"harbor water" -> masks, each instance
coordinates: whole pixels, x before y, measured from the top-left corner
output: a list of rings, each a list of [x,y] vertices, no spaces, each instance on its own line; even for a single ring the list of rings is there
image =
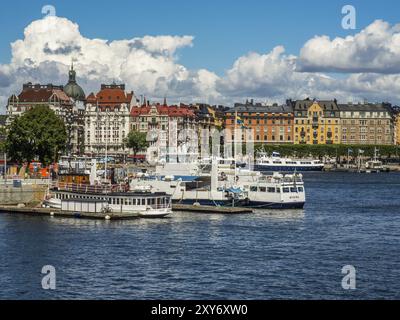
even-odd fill
[[[367,174],[347,173],[305,173],[307,201],[304,210],[264,210],[254,214],[224,215],[175,212],[169,218],[151,220],[139,219],[128,221],[97,221],[0,214],[0,299],[297,299],[400,299],[400,173]],[[56,273],[56,290],[42,290],[42,267],[46,265],[54,266]],[[342,289],[342,266],[353,265],[356,271],[356,290]]]

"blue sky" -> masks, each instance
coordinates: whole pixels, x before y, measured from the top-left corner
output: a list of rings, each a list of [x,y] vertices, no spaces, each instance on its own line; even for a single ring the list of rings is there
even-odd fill
[[[13,0],[2,4],[0,15],[0,108],[6,104],[9,96],[20,92],[23,82],[65,84],[70,63],[75,59],[79,82],[87,93],[96,92],[101,84],[115,81],[126,84],[127,89],[156,101],[162,101],[165,96],[173,103],[203,102],[229,105],[251,98],[265,103],[284,102],[286,98],[301,99],[308,97],[319,99],[337,99],[343,102],[368,100],[377,102],[387,101],[400,104],[400,0],[367,1],[355,0],[346,1],[286,0],[275,1],[247,0],[205,0],[199,1],[177,0],[155,0],[139,1],[115,0],[106,2],[89,0],[82,1],[70,0],[31,1]],[[342,7],[351,4],[356,9],[357,27],[354,31],[342,29]],[[41,11],[44,5],[55,6],[57,17],[45,18]],[[12,53],[10,43],[16,43]]]
[[[354,32],[341,29],[341,8],[346,4],[353,4],[357,10],[357,29],[362,29],[376,19],[382,19],[391,23],[399,23],[400,2],[395,0],[373,1],[320,1],[308,0],[300,1],[232,0],[196,1],[172,0],[168,1],[158,0],[139,1],[115,0],[106,2],[89,0],[81,1],[72,0],[66,1],[30,1],[14,0],[1,3],[3,7],[0,13],[0,63],[8,63],[10,59],[10,43],[23,37],[23,29],[33,21],[42,18],[41,9],[46,4],[54,5],[58,16],[65,17],[79,24],[81,33],[86,37],[112,40],[119,39],[129,39],[137,36],[152,35],[191,35],[195,36],[193,48],[184,48],[178,52],[181,63],[191,69],[205,68],[213,71],[220,75],[239,57],[250,51],[262,53],[268,52],[277,45],[284,45],[287,53],[298,55],[300,49],[306,41],[316,35],[345,36]]]

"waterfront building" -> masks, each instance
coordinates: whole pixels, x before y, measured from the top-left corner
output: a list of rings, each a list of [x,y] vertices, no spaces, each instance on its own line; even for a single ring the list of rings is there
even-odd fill
[[[294,144],[337,144],[341,143],[340,134],[340,112],[336,100],[328,101],[321,101],[307,99],[294,101],[288,100],[287,104],[293,106],[294,112]]]
[[[236,103],[233,108],[229,109],[225,112],[225,127],[231,130],[233,136],[235,128],[242,126],[242,127],[253,130],[254,143],[271,144],[289,144],[293,143],[293,118],[294,120],[293,107],[290,105],[280,105],[276,104],[270,105],[264,105],[260,103],[255,103],[252,99],[249,103],[247,100],[245,104]],[[242,120],[240,126],[236,123],[235,116]]]
[[[394,144],[396,145],[400,145],[400,107],[393,107],[393,111],[394,127]]]
[[[68,141],[67,142],[67,152],[75,154],[80,153],[83,142],[83,134],[84,128],[83,119],[85,95],[81,87],[76,83],[76,73],[72,66],[69,75],[69,83],[64,87],[51,84],[44,85],[28,83],[24,84],[22,90],[18,95],[14,94],[9,98],[6,109],[7,113],[7,125],[10,125],[15,118],[21,115],[25,112],[36,106],[43,105],[47,106],[63,119],[67,130]]]
[[[394,144],[394,123],[392,119],[392,113],[390,105],[382,103],[377,104],[367,103],[361,103],[355,104],[349,103],[347,104],[339,104],[341,123],[341,138],[342,144],[366,144],[389,145]]]
[[[97,94],[91,93],[86,100],[84,116],[85,130],[85,154],[92,156],[104,156],[107,148],[107,155],[121,158],[125,156],[129,151],[125,145],[124,139],[128,135],[130,128],[130,117],[131,109],[137,106],[138,101],[135,96],[133,91],[129,92],[125,92],[125,84],[113,84],[108,85],[103,83],[100,90]]]
[[[177,153],[178,146],[184,143],[194,143],[197,137],[193,136],[197,126],[195,114],[188,106],[182,104],[178,106],[176,105],[168,105],[165,98],[163,104],[157,103],[151,104],[144,98],[144,105],[133,107],[130,113],[130,129],[136,131],[147,133],[147,139],[150,146],[148,153],[149,158],[155,159],[160,156],[160,149],[169,147],[176,148],[175,153]]]
[[[69,79],[67,84],[63,88],[64,93],[71,99],[72,103],[72,108],[66,108],[65,121],[68,138],[68,142],[70,153],[77,154],[83,154],[84,150],[84,117],[86,97],[84,91],[81,87],[76,80],[76,72],[72,64],[69,73]]]

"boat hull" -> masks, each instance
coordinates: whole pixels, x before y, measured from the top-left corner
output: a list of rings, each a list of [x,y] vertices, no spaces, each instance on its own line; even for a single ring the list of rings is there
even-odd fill
[[[235,203],[235,207],[240,207],[256,209],[300,209],[304,208],[305,202],[273,202],[251,201],[245,201],[247,202],[242,201],[242,202]],[[193,205],[197,203],[204,206],[213,206],[232,207],[232,202],[224,201],[214,201],[207,199],[187,199],[180,201],[173,201],[173,203],[176,203],[188,205]]]
[[[255,165],[254,168],[255,171],[268,172],[295,172],[293,171],[302,172],[315,172],[322,171],[324,167],[325,166],[280,166],[260,165]]]

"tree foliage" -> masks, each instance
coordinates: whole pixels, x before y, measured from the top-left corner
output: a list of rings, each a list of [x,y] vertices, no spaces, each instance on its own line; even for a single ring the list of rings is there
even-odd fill
[[[7,138],[6,148],[9,156],[12,160],[20,163],[25,162],[29,163],[36,158],[45,165],[58,161],[59,152],[65,150],[67,139],[67,135],[64,123],[48,106],[36,106],[14,120],[10,126]]]
[[[129,132],[128,136],[126,137],[125,142],[128,148],[132,149],[135,157],[140,151],[144,151],[149,145],[148,141],[146,139],[146,133],[141,132],[133,130]]]

